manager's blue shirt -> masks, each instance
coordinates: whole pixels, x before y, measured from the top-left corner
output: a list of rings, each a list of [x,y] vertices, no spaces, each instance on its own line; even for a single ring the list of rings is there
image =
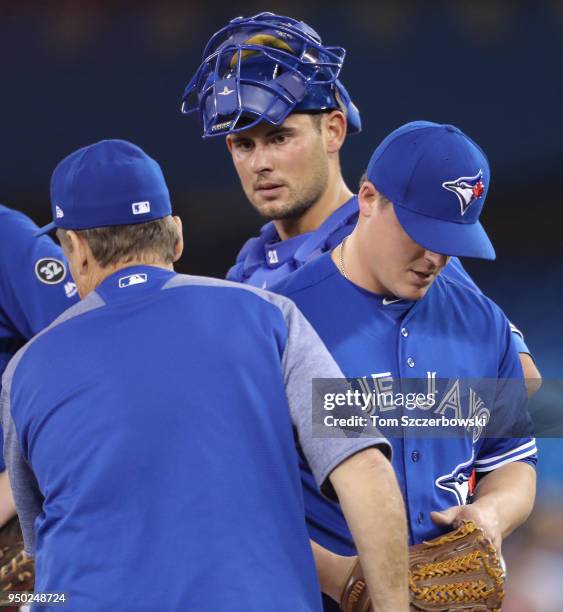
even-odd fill
[[[137,266],[115,272],[81,302],[70,309],[17,353],[3,375],[2,407],[6,457],[28,553],[36,555],[36,592],[65,592],[68,596],[66,610],[186,611],[195,612],[320,610],[320,592],[306,529],[294,430],[319,486],[331,492],[328,477],[333,468],[350,455],[373,444],[389,449],[385,439],[321,439],[311,436],[311,377],[343,375],[308,322],[287,298],[225,281],[182,276],[161,268]]]

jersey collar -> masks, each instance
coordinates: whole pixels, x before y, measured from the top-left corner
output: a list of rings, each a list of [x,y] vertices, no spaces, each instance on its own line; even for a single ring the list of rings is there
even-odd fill
[[[309,232],[292,237],[283,241],[279,240],[279,236],[276,240],[265,242],[263,246],[264,250],[264,259],[269,268],[276,268],[282,265],[286,262],[294,257],[294,255],[301,245],[309,239],[311,233]]]
[[[340,282],[349,290],[353,290],[363,295],[372,301],[379,308],[386,310],[393,310],[406,311],[418,302],[416,301],[404,299],[391,295],[380,295],[359,286],[344,277],[332,259],[331,252],[322,256],[326,259],[325,266],[332,266],[333,271],[335,271],[340,278]]]
[[[244,272],[249,275],[254,269],[265,261],[269,267],[277,267],[290,259],[295,260],[299,266],[303,264],[323,249],[328,237],[332,235],[339,227],[349,224],[351,219],[358,213],[358,207],[357,196],[355,195],[344,204],[335,210],[315,231],[309,232],[285,241],[281,241],[273,221],[262,226],[258,240],[260,244],[259,248],[250,252],[244,263]],[[281,257],[278,250],[277,258],[279,263],[270,264],[268,251],[275,245],[276,250],[286,243]],[[292,251],[288,256],[285,252],[285,248]]]
[[[120,269],[104,279],[96,289],[96,292],[105,298],[110,297],[117,299],[130,297],[133,294],[137,294],[156,287],[160,287],[172,277],[176,275],[174,271],[155,266],[145,265],[136,265]]]

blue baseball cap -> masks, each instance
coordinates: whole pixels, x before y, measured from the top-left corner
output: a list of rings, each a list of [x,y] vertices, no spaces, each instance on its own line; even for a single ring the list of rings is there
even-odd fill
[[[411,239],[428,250],[445,255],[473,257],[493,260],[496,256],[494,248],[479,220],[490,183],[490,169],[486,155],[476,143],[455,126],[422,121],[417,121],[403,125],[386,137],[373,153],[367,169],[367,177],[383,195],[393,203],[395,213],[401,225]]]
[[[169,193],[160,165],[139,147],[125,140],[104,140],[75,151],[60,162],[53,172],[50,190],[53,222],[41,228],[37,236],[58,228],[76,230],[108,226],[137,224],[158,219],[170,215],[172,211]]]

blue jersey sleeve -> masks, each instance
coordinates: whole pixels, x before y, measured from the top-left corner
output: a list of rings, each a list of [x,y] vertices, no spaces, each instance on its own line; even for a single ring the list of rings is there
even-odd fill
[[[523,374],[514,337],[509,323],[502,314],[498,312],[502,326],[501,340],[503,344],[503,356],[499,367],[496,405],[492,408],[491,421],[492,437],[485,437],[477,453],[475,464],[475,470],[478,476],[514,461],[524,461],[535,467],[537,460],[537,449],[535,440],[532,436],[532,424],[527,408],[527,394],[523,378]],[[511,434],[506,437],[495,437],[494,431],[498,431],[498,419],[502,419],[501,431]]]
[[[514,343],[518,353],[522,353],[531,354],[530,350],[527,345],[525,341],[523,333],[512,323],[510,323],[510,328],[512,332],[512,339]]]
[[[78,301],[77,289],[69,274],[61,249],[47,236],[36,237],[37,226],[24,214],[0,205],[0,375],[15,352],[28,340],[53,321],[59,314]],[[0,434],[0,472],[4,469],[2,446],[2,437]]]
[[[2,309],[17,331],[26,341],[52,322],[59,314],[78,300],[76,288],[69,274],[62,250],[47,236],[36,237],[37,226],[23,214],[0,206],[0,297]]]

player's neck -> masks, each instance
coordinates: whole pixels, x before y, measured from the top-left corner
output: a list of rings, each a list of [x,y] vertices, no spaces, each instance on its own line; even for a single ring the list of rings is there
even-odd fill
[[[343,178],[339,172],[336,180],[330,181],[326,189],[320,199],[311,206],[304,214],[297,218],[293,219],[285,219],[273,221],[279,236],[283,240],[294,237],[298,235],[316,230],[331,214],[350,199],[354,195],[345,183]]]
[[[362,288],[378,295],[391,295],[386,288],[378,279],[368,272],[367,268],[362,262],[364,258],[361,251],[361,247],[357,239],[357,234],[354,230],[348,237],[344,239],[344,244],[339,245],[331,252],[331,258],[338,269],[349,281]]]

